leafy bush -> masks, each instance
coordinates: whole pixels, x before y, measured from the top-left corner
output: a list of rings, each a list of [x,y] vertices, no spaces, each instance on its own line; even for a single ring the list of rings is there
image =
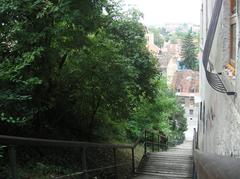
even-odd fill
[[[180,138],[184,138],[184,132],[187,128],[186,119],[184,116],[184,109],[178,104],[175,96],[168,88],[166,84],[166,80],[159,77],[156,81],[158,88],[157,97],[153,100],[151,100],[144,98],[139,102],[139,105],[132,114],[131,119],[129,122],[128,128],[130,136],[134,138],[145,128],[150,129],[160,130],[171,139],[179,137]]]

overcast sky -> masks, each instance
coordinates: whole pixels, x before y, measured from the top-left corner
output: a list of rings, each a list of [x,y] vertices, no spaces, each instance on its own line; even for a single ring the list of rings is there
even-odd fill
[[[124,0],[126,7],[131,7],[133,6],[140,10],[140,11],[144,13],[144,18],[143,23],[146,25],[161,25],[167,23],[190,23],[199,24],[200,22],[200,16],[201,0]]]

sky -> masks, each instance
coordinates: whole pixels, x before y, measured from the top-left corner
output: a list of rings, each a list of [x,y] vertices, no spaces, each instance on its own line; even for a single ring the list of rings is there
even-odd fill
[[[124,2],[126,6],[127,7],[125,8],[134,7],[138,9],[142,12],[144,13],[144,17],[143,22],[146,25],[162,25],[168,23],[187,23],[200,24],[200,16],[201,0],[124,0]]]

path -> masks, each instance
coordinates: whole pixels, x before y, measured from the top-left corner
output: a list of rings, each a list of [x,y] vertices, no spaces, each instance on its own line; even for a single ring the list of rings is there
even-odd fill
[[[192,177],[192,141],[186,141],[182,144],[172,148],[167,151],[161,152],[148,153],[143,159],[137,171],[137,176],[134,177],[134,179],[191,179]]]

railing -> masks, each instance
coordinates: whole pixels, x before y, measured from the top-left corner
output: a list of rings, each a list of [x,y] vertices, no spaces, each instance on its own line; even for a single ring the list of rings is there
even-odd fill
[[[198,149],[197,133],[195,129],[194,131],[193,150],[193,179],[236,179],[240,178],[240,159],[233,158],[228,156],[222,156],[214,154],[202,152]]]
[[[192,179],[197,179],[197,175],[196,166],[194,152],[195,154],[196,149],[198,149],[197,133],[196,128],[195,127],[194,129],[193,138],[192,152],[193,160],[193,166]]]
[[[215,90],[221,93],[224,93],[228,95],[236,95],[236,92],[230,91],[227,90],[224,84],[219,76],[222,73],[213,73],[211,69],[209,72],[208,67],[209,63],[210,65],[209,58],[212,47],[213,42],[217,26],[220,13],[222,6],[223,0],[216,0],[215,3],[210,23],[209,28],[207,35],[206,41],[204,47],[203,54],[203,58],[202,58],[204,69],[206,74],[206,78],[210,86]]]
[[[117,158],[117,150],[126,149],[131,151],[131,160],[132,174],[134,174],[136,169],[135,162],[135,150],[138,144],[143,142],[144,146],[144,155],[146,155],[150,144],[152,151],[156,150],[155,149],[156,144],[159,151],[162,146],[166,146],[168,144],[161,144],[161,141],[165,136],[160,135],[160,133],[154,131],[144,130],[138,138],[135,143],[131,145],[129,144],[104,144],[98,143],[78,142],[74,141],[56,140],[43,139],[31,138],[20,137],[0,135],[0,145],[6,145],[8,148],[10,176],[13,179],[18,179],[17,165],[16,154],[16,147],[21,146],[25,146],[30,147],[34,146],[41,147],[55,147],[62,148],[60,147],[73,148],[81,148],[81,164],[82,168],[81,171],[64,176],[54,177],[56,179],[60,179],[67,178],[75,176],[81,176],[85,179],[88,179],[90,173],[109,169],[113,169],[115,177],[113,178],[118,178],[118,167],[121,167],[127,165],[126,163],[118,163]],[[113,158],[113,165],[106,166],[102,166],[98,168],[92,169],[88,169],[87,156],[87,150],[90,148],[102,148],[107,149],[112,152]],[[148,139],[150,135],[150,140]],[[156,143],[155,141],[156,138]]]

